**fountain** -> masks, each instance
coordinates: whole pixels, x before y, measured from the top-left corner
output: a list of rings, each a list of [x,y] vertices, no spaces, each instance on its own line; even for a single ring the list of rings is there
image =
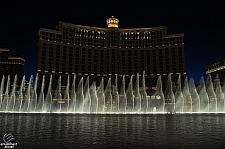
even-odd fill
[[[120,88],[118,86],[118,76],[113,81],[110,76],[105,87],[103,77],[98,87],[95,82],[89,84],[89,76],[85,81],[83,77],[79,80],[78,86],[76,88],[76,75],[73,75],[73,81],[71,82],[68,74],[67,84],[62,91],[61,81],[61,77],[58,78],[58,82],[56,90],[52,90],[52,77],[49,78],[48,86],[45,86],[45,76],[43,76],[39,92],[37,89],[38,75],[33,84],[33,76],[30,77],[29,84],[25,88],[25,78],[24,76],[22,82],[18,87],[17,82],[17,76],[15,76],[13,85],[10,87],[10,76],[2,78],[0,86],[0,112],[3,113],[75,113],[98,114],[144,114],[167,113],[225,113],[225,85],[221,86],[218,76],[217,75],[213,82],[210,75],[208,75],[206,85],[203,76],[197,86],[196,86],[193,79],[185,79],[183,86],[182,87],[181,76],[179,76],[175,86],[172,82],[170,73],[167,80],[166,87],[163,91],[161,76],[158,77],[155,91],[150,95],[146,93],[145,78],[145,74],[144,71],[141,78],[139,74],[136,75],[136,81],[132,75],[126,88],[125,79],[125,75],[123,76]],[[15,93],[17,89],[20,93]],[[44,92],[47,87],[47,93]],[[112,85],[112,81],[116,83]]]

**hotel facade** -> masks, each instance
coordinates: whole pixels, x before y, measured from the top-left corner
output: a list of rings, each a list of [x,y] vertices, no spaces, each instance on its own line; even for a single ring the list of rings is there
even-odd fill
[[[215,79],[215,78],[217,74],[219,78],[217,79],[220,79],[220,82],[223,86],[225,79],[224,81],[225,77],[225,59],[220,59],[222,60],[219,60],[215,62],[214,63],[209,65],[205,67],[206,71],[207,76],[208,75],[210,74],[213,80]]]
[[[17,75],[17,84],[20,84],[22,80],[24,73],[24,71],[25,59],[19,56],[16,56],[13,50],[9,48],[0,48],[0,78],[1,78],[0,82],[2,81],[2,77],[8,78],[9,75],[10,77],[10,85],[12,85],[14,81],[15,75]],[[6,83],[6,78],[5,80],[5,85]]]
[[[45,81],[48,82],[51,75],[53,88],[57,86],[59,76],[61,76],[62,87],[66,85],[68,76],[76,74],[76,82],[77,84],[81,77],[86,78],[89,76],[89,83],[95,81],[98,86],[103,76],[106,85],[109,76],[112,78],[112,85],[114,82],[115,77],[118,76],[118,81],[120,83],[124,74],[127,85],[132,75],[135,80],[137,73],[141,76],[145,70],[145,83],[148,88],[155,87],[158,77],[160,74],[164,83],[167,79],[167,75],[172,72],[172,81],[176,83],[179,73],[183,79],[186,75],[184,55],[184,33],[167,35],[167,30],[165,26],[146,28],[118,28],[119,20],[113,16],[106,20],[108,27],[104,28],[79,25],[63,22],[59,22],[55,30],[43,28],[40,28],[39,33],[39,41],[38,56],[37,73],[41,81],[43,75],[45,75]]]

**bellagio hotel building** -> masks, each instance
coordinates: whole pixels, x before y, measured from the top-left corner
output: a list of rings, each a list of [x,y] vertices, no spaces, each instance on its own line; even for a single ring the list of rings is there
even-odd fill
[[[156,86],[158,76],[161,75],[163,81],[166,82],[168,73],[172,73],[172,79],[175,83],[180,73],[183,79],[186,75],[184,53],[184,33],[167,35],[167,31],[166,26],[153,27],[147,28],[118,28],[119,20],[113,16],[106,20],[108,27],[104,28],[80,25],[73,24],[60,21],[55,30],[43,28],[40,28],[39,33],[39,38],[38,61],[37,72],[40,79],[45,75],[45,81],[49,81],[50,76],[52,75],[52,84],[54,88],[57,84],[59,76],[61,76],[61,82],[64,87],[67,82],[68,74],[72,80],[75,73],[76,75],[76,84],[82,76],[85,80],[89,75],[89,83],[95,81],[98,86],[103,76],[106,85],[109,76],[112,80],[112,84],[114,84],[115,77],[118,76],[118,81],[120,83],[124,74],[127,85],[132,75],[134,80],[139,72],[141,83],[141,76],[145,70],[145,83],[148,88]]]

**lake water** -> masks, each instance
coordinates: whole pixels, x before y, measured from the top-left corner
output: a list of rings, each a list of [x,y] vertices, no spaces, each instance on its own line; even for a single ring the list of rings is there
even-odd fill
[[[18,143],[13,148],[47,148],[51,149],[58,148],[58,149],[67,148],[71,149],[74,148],[139,148],[188,148],[224,148],[225,142],[225,114],[201,114],[165,115],[161,114],[157,115],[92,115],[84,114],[86,115],[72,114],[0,114],[0,143],[4,143],[3,139],[1,139],[6,133],[10,133],[16,138],[12,141]],[[0,148],[4,148],[3,144]]]

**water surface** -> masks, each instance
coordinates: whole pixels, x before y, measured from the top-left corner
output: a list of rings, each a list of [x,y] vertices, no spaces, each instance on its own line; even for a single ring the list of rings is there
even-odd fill
[[[1,129],[0,138],[6,133],[12,133],[18,145],[14,148],[93,148],[169,148],[223,148],[225,144],[225,114],[188,114],[166,115],[160,114],[156,115],[104,115],[72,114],[0,114],[0,131]],[[0,140],[1,144],[3,141],[1,138]]]

